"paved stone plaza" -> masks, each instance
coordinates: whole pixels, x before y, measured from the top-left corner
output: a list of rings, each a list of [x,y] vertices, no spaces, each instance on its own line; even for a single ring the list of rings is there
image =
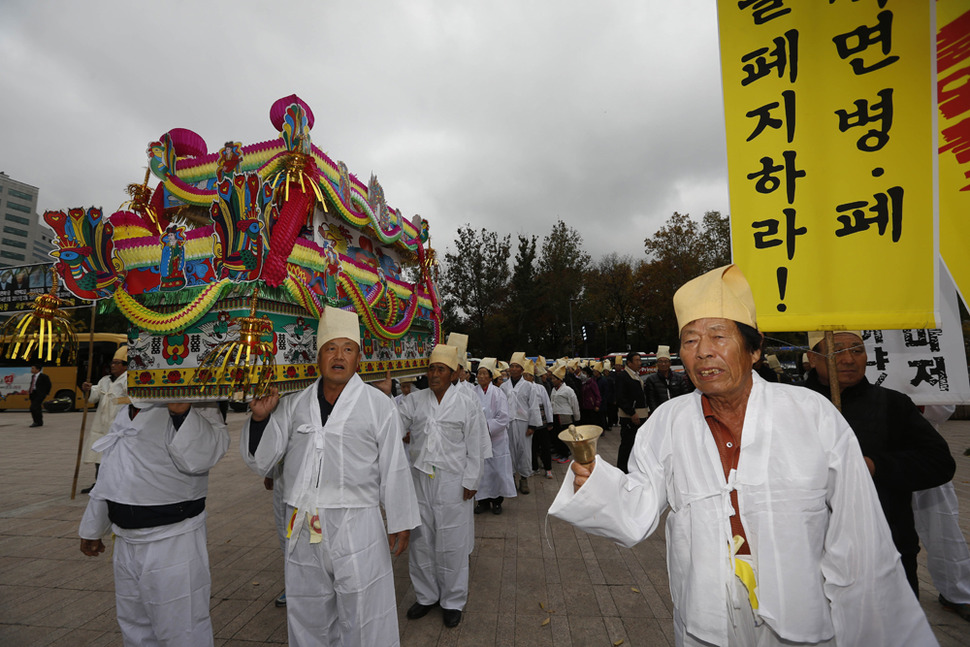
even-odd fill
[[[445,646],[608,646],[673,645],[673,634],[662,531],[629,551],[545,516],[567,466],[554,464],[555,479],[531,478],[532,494],[506,501],[504,515],[485,514],[476,517],[476,547],[471,559],[470,595],[462,623],[456,629],[444,629],[438,608],[421,620],[408,621],[403,614],[415,600],[408,578],[406,555],[394,560],[402,645],[410,647]],[[113,579],[109,553],[93,559],[80,554],[77,527],[88,496],[69,499],[81,413],[45,414],[45,427],[29,430],[30,414],[25,411],[0,414],[0,646],[15,647],[38,645],[122,646],[114,611]],[[229,413],[232,444],[226,457],[211,471],[208,504],[208,537],[212,576],[212,617],[217,645],[248,646],[286,644],[286,613],[272,604],[283,587],[282,560],[272,520],[271,494],[239,458],[238,437],[245,415]],[[941,645],[953,647],[970,645],[970,624],[941,607],[922,558],[921,601]],[[945,422],[943,432],[957,461],[956,489],[964,512],[970,510],[970,458],[962,454],[970,445],[970,421]],[[619,434],[616,428],[601,441],[600,453],[610,461],[615,457]],[[92,483],[94,466],[82,465],[78,490]],[[961,521],[965,535],[970,537],[969,511]]]

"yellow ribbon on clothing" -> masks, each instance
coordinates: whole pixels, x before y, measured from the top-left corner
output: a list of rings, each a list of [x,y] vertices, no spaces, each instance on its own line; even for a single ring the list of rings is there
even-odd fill
[[[757,596],[755,592],[757,585],[756,578],[751,564],[745,560],[739,559],[735,556],[746,540],[738,534],[733,537],[732,555],[734,562],[735,575],[739,578],[745,587],[748,593],[749,601],[753,610],[757,610],[759,606]]]

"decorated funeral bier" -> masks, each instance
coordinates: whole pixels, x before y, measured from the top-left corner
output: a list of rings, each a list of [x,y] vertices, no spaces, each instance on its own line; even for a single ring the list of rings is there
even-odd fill
[[[108,218],[95,208],[45,212],[44,219],[56,234],[56,269],[69,290],[82,299],[99,300],[101,309],[117,308],[129,320],[129,395],[138,400],[193,400],[246,399],[275,383],[283,394],[304,388],[317,378],[315,335],[317,319],[325,306],[354,310],[361,318],[362,377],[420,374],[440,334],[440,316],[434,280],[435,267],[427,223],[416,215],[410,220],[386,203],[381,186],[373,175],[366,185],[310,142],[314,116],[307,104],[294,95],[275,102],[269,113],[279,137],[255,144],[229,143],[213,154],[199,134],[181,128],[171,130],[149,145],[145,181],[128,187],[130,200]]]

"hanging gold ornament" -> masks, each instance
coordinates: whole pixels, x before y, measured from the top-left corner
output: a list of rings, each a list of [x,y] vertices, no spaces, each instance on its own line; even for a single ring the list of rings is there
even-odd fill
[[[52,267],[52,284],[49,292],[36,297],[30,311],[9,317],[0,332],[0,355],[9,359],[16,359],[26,361],[34,360],[47,363],[53,362],[58,366],[76,364],[77,350],[77,335],[72,323],[59,307],[65,302],[56,295],[58,288],[58,275]]]
[[[221,394],[228,394],[230,402],[244,402],[264,395],[275,374],[275,354],[272,342],[261,340],[264,335],[272,335],[272,323],[267,316],[257,317],[256,313],[258,289],[251,298],[249,316],[234,318],[228,323],[239,324],[239,337],[235,340],[222,342],[213,348],[197,369],[191,383],[198,386],[201,394],[208,389],[215,389]]]

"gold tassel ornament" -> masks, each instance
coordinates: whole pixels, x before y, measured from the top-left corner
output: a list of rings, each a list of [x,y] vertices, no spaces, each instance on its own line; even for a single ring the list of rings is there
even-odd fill
[[[273,380],[276,368],[275,355],[272,342],[261,340],[264,335],[272,335],[273,329],[272,323],[267,316],[257,317],[256,312],[258,297],[258,289],[252,296],[249,315],[231,320],[230,324],[239,324],[239,334],[238,339],[220,343],[211,350],[196,371],[191,383],[198,386],[201,394],[210,389],[228,393],[230,402],[245,402],[258,397],[262,397]]]
[[[9,359],[28,361],[35,360],[39,362],[70,365],[76,364],[78,343],[76,332],[72,323],[60,308],[65,302],[57,296],[58,284],[58,274],[52,269],[52,285],[49,292],[36,297],[30,311],[9,317],[0,332],[0,355]]]

